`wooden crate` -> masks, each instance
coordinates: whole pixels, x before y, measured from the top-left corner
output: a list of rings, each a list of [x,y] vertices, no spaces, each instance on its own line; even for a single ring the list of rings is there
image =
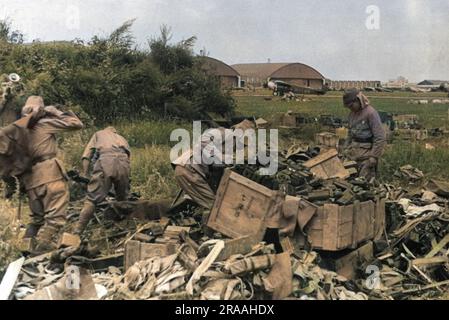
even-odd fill
[[[160,244],[156,243],[143,243],[135,240],[131,240],[126,243],[125,247],[125,251],[124,260],[125,270],[132,266],[136,262],[148,259],[157,256],[163,257],[169,255],[174,254],[177,249],[177,245],[173,243]]]
[[[382,234],[385,222],[385,199],[379,199],[376,201],[356,202],[350,205],[342,206],[334,204],[328,204],[318,207],[316,214],[306,227],[303,234],[299,232],[295,234],[300,245],[305,246],[308,242],[313,249],[332,251],[338,251],[349,248],[355,248],[361,243],[368,240],[379,239]]]
[[[278,201],[277,192],[269,189],[234,172],[228,169],[226,169],[219,186],[215,202],[210,215],[207,226],[229,237],[234,238],[245,236],[254,236],[257,241],[262,241],[266,230],[266,220],[278,207],[275,202]]]
[[[339,137],[335,134],[328,132],[322,132],[324,133],[319,133],[315,135],[315,143],[321,145],[331,148],[337,148],[339,143]]]
[[[338,157],[338,153],[336,149],[331,149],[304,163],[304,166],[310,169],[310,171],[320,178],[325,179],[339,178],[344,179],[348,178],[350,175],[349,171],[345,168],[342,162]]]

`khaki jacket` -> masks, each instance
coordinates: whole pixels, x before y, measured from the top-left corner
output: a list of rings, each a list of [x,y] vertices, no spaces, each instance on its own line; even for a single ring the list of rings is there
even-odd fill
[[[22,178],[22,182],[26,189],[29,190],[45,184],[66,178],[62,162],[56,158],[58,147],[56,138],[56,134],[66,131],[77,130],[82,128],[83,124],[74,113],[70,112],[65,113],[59,112],[43,118],[29,131],[28,138],[28,152],[32,159],[34,164],[30,173],[26,173]]]

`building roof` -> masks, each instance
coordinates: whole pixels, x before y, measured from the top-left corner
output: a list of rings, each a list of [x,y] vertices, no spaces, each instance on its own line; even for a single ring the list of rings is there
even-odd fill
[[[261,79],[274,78],[289,78],[293,79],[297,78],[310,79],[324,79],[323,75],[313,68],[307,65],[300,63],[252,63],[248,64],[236,64],[231,66],[243,76],[248,77],[252,77]]]
[[[417,84],[420,85],[439,85],[449,83],[449,81],[437,80],[425,80]]]
[[[207,72],[217,76],[232,76],[239,77],[240,75],[234,68],[230,66],[219,60],[209,57],[205,56],[201,56],[200,59],[201,59],[203,63],[202,65],[202,69]]]

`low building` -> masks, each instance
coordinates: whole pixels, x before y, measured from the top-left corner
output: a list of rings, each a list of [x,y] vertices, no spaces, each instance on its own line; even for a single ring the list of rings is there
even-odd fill
[[[209,57],[205,56],[201,56],[200,58],[202,62],[202,69],[207,73],[211,75],[216,76],[219,80],[222,88],[228,89],[232,88],[236,88],[240,87],[240,75],[235,69],[223,62],[219,60]]]
[[[442,86],[446,87],[449,86],[449,81],[439,80],[425,80],[417,84],[419,87],[424,88],[438,88]]]
[[[300,63],[250,63],[248,64],[236,64],[232,66],[241,76],[246,85],[250,85],[256,87],[261,87],[270,80],[278,80],[286,82],[292,85],[303,87],[307,87],[315,89],[323,89],[325,77],[315,69],[307,65]]]
[[[356,88],[354,89],[362,90],[366,88],[380,88],[381,86],[381,81],[361,81],[339,80],[331,80],[327,79],[326,82],[326,86],[331,90],[344,90],[351,89]]]

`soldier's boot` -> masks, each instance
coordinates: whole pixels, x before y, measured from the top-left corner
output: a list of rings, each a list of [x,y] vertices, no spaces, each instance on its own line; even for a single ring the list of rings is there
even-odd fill
[[[59,228],[52,226],[48,225],[44,225],[39,231],[35,239],[36,239],[34,247],[31,253],[34,256],[49,252],[57,249],[57,244],[54,240],[58,234]]]
[[[82,211],[81,211],[79,220],[75,228],[74,233],[77,235],[81,235],[84,231],[88,223],[94,215],[95,211],[95,204],[87,200],[84,204]]]
[[[42,226],[41,225],[33,224],[35,223],[32,223],[28,224],[23,238],[25,239],[32,238],[36,237],[38,233],[38,232]]]

